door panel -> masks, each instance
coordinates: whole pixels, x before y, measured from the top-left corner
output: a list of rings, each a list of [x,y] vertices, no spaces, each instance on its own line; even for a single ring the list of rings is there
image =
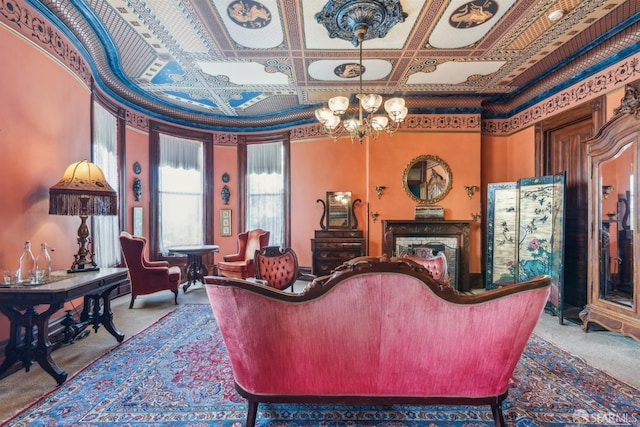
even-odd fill
[[[588,187],[588,175],[586,159],[586,146],[584,142],[593,136],[593,125],[590,117],[583,120],[547,132],[546,137],[549,156],[545,175],[555,174],[566,171],[566,187],[565,248],[564,276],[565,304],[581,308],[586,304],[587,283],[588,241],[588,221],[587,217]]]

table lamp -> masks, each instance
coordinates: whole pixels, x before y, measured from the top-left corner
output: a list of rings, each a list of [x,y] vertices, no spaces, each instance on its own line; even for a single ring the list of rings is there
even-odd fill
[[[117,215],[117,193],[107,182],[101,169],[96,165],[86,160],[82,160],[68,166],[61,180],[49,189],[49,214],[56,215],[80,215],[81,223],[77,233],[79,249],[71,268],[66,271],[70,273],[100,270],[94,259],[94,253],[87,248],[90,234],[86,221],[89,215]]]

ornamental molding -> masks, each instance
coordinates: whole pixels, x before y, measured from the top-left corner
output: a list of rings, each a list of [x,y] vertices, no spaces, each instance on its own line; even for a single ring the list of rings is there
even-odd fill
[[[401,125],[398,132],[432,131],[443,132],[480,132],[481,128],[480,114],[425,114],[423,115],[409,115]],[[308,139],[329,138],[322,130],[322,126],[318,123],[314,123],[308,125],[298,126],[290,130],[290,141],[299,141]],[[343,136],[348,138],[348,135]]]
[[[502,119],[482,119],[482,134],[491,135],[508,135],[533,125],[540,121],[563,112],[632,82],[640,78],[640,52],[608,68],[602,72],[592,76],[561,92],[546,99],[527,109],[508,118]]]

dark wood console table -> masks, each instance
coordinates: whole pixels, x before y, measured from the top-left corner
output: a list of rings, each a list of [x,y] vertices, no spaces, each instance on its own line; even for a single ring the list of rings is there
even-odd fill
[[[67,379],[67,373],[58,367],[51,357],[52,346],[49,340],[49,320],[52,315],[63,307],[64,303],[84,296],[84,307],[80,317],[80,322],[76,322],[69,311],[62,323],[65,327],[63,343],[72,343],[75,337],[91,325],[96,332],[101,324],[120,342],[124,339],[124,334],[120,333],[112,322],[113,314],[110,308],[110,294],[118,286],[129,282],[127,268],[103,268],[97,271],[68,274],[63,271],[52,273],[52,281],[38,286],[20,285],[12,285],[0,288],[0,311],[10,320],[10,337],[5,350],[5,358],[0,368],[0,375],[7,371],[15,362],[21,362],[23,368],[28,372],[34,360],[61,385]],[[42,311],[38,311],[39,306],[45,307]]]
[[[399,248],[419,247],[423,246],[443,250],[447,259],[452,284],[457,290],[469,291],[469,255],[470,221],[460,220],[382,220],[382,253],[391,256],[401,256]]]

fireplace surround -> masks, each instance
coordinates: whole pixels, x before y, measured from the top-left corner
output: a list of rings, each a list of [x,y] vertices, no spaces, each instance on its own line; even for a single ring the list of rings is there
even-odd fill
[[[451,283],[457,290],[468,291],[470,286],[469,275],[469,245],[470,221],[460,220],[424,220],[382,220],[382,253],[391,256],[401,256],[407,253],[414,256],[418,256],[427,249],[433,250],[434,254],[443,251],[447,260]]]

